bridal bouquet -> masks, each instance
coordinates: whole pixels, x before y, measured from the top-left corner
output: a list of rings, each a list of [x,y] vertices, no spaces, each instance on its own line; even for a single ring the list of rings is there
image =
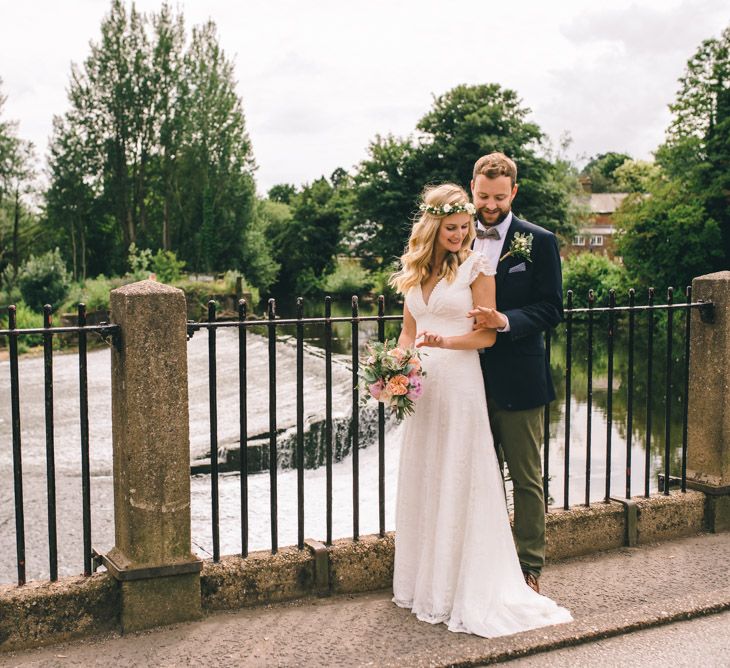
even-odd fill
[[[416,349],[401,349],[394,343],[387,340],[383,343],[379,342],[368,344],[369,356],[362,361],[361,372],[366,392],[376,400],[390,407],[398,420],[414,412],[414,402],[422,395],[422,378],[426,375],[421,366],[420,355]]]

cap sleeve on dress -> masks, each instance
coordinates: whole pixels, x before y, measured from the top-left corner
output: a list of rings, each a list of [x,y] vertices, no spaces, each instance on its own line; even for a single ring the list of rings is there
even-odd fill
[[[486,257],[480,253],[474,253],[474,258],[471,263],[469,279],[469,284],[472,284],[480,273],[489,276],[495,275],[496,271],[489,263]]]

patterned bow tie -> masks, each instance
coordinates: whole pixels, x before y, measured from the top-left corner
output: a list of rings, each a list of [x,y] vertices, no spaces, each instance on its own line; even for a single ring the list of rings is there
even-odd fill
[[[482,239],[488,238],[492,238],[498,240],[501,238],[498,230],[494,227],[490,227],[486,229],[477,228],[476,232],[477,238]]]

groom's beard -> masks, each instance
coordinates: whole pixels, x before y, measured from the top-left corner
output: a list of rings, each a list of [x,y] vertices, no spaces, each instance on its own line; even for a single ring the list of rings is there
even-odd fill
[[[477,211],[477,219],[481,222],[483,226],[487,227],[495,226],[499,224],[505,220],[511,211],[511,207],[506,210],[507,211],[500,210],[500,214],[498,215],[496,220],[492,222],[488,222],[484,220],[483,212],[481,209]]]

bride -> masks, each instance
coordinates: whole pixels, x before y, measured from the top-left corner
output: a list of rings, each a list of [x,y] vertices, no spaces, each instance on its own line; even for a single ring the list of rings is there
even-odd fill
[[[482,256],[469,250],[475,235],[472,206],[465,191],[457,185],[445,184],[425,189],[420,217],[414,224],[400,270],[391,277],[391,284],[405,296],[403,327],[399,340],[400,347],[424,347],[422,365],[428,375],[423,382],[423,394],[415,405],[415,413],[405,420],[398,478],[393,599],[398,606],[411,609],[418,619],[431,623],[447,623],[449,630],[492,637],[571,620],[570,612],[530,588],[524,580],[509,525],[502,478],[492,440],[478,349],[494,345],[495,330],[474,330],[466,313],[477,305],[495,308],[495,273]]]

